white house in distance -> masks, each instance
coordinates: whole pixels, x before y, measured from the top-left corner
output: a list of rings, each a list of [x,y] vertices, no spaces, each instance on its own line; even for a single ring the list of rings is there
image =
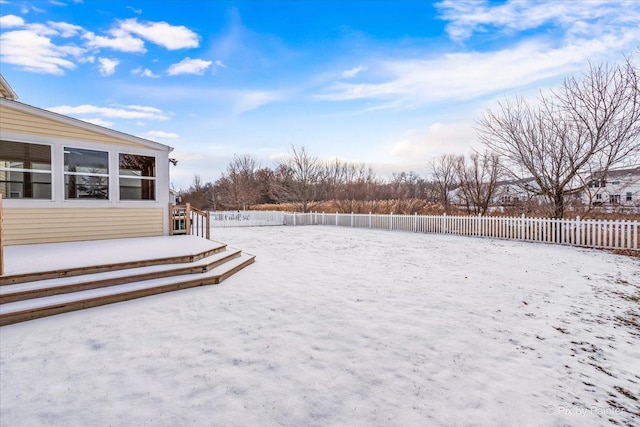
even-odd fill
[[[169,154],[174,148],[156,142],[85,122],[19,102],[15,93],[4,78],[0,77],[0,190],[3,200],[3,244],[11,245],[169,235]]]
[[[640,209],[640,166],[633,168],[610,170],[603,176],[602,174],[593,174],[588,183],[588,187],[584,193],[584,202],[596,207],[600,206],[614,208],[623,208]]]

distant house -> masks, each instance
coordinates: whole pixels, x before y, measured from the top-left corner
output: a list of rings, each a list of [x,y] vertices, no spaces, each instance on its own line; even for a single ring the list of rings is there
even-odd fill
[[[605,173],[595,173],[590,176],[587,187],[583,193],[583,202],[596,207],[600,206],[613,208],[618,207],[627,208],[640,209],[640,167],[611,170]]]
[[[0,75],[0,188],[4,209],[4,244],[8,245],[167,235],[169,231],[169,154],[173,149],[166,145],[92,124],[18,102],[16,93]]]

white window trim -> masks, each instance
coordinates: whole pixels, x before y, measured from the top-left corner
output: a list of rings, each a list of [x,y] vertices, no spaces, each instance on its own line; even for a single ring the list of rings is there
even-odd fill
[[[90,147],[67,144],[63,144],[60,146],[61,154],[61,159],[62,179],[61,183],[62,187],[62,193],[61,197],[64,202],[74,203],[87,202],[89,201],[97,203],[108,203],[112,201],[111,190],[112,186],[111,177],[112,160],[109,150]],[[66,171],[65,151],[68,148],[89,151],[93,151],[106,153],[108,162],[107,169],[107,174],[97,173],[73,172]],[[107,178],[107,191],[108,197],[104,199],[90,198],[67,198],[65,179],[67,175],[72,176],[83,176]]]
[[[55,172],[55,166],[54,145],[50,143],[24,141],[16,140],[13,138],[1,137],[3,141],[24,144],[48,146],[50,155],[50,170],[17,168],[7,168],[0,165],[0,170],[8,172],[24,172],[50,174],[51,178],[50,180],[51,192],[51,198],[20,198],[16,199],[8,198],[4,201],[10,200],[12,201],[19,200],[22,202],[51,202],[55,200],[55,186],[54,182]]]
[[[117,163],[116,167],[117,171],[117,179],[118,203],[158,203],[158,197],[158,157],[155,155],[151,155],[148,153],[142,153],[133,151],[120,151],[116,152]],[[120,154],[148,157],[152,157],[154,160],[154,177],[140,177],[128,175],[120,175]],[[120,178],[140,180],[147,180],[154,181],[154,199],[122,199],[120,192]]]

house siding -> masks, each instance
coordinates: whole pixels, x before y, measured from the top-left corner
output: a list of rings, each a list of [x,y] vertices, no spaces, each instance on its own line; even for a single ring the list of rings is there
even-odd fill
[[[163,235],[164,221],[164,210],[160,208],[132,208],[126,209],[104,208],[12,208],[4,207],[4,237],[3,241],[5,245],[13,245],[106,239],[136,237],[158,236]]]
[[[125,146],[136,147],[137,145],[129,141],[123,140],[93,132],[89,130],[63,123],[15,109],[9,107],[4,105],[0,105],[0,128],[4,131],[9,131],[24,134],[36,135],[69,140],[115,144]]]
[[[169,233],[168,209],[169,201],[169,154],[171,147],[59,115],[27,105],[0,98],[0,139],[7,141],[42,144],[52,146],[52,196],[51,200],[39,199],[4,199],[4,206],[7,216],[4,226],[5,245],[104,239],[111,238],[155,236]],[[67,200],[64,196],[64,147],[84,148],[109,152],[109,200]],[[156,200],[119,200],[118,153],[136,154],[156,157]]]

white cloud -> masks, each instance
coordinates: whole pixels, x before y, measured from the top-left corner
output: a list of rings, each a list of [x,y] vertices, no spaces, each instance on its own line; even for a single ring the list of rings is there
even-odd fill
[[[120,23],[120,28],[126,32],[135,34],[149,41],[171,50],[187,48],[194,48],[199,46],[199,36],[194,32],[183,26],[174,26],[164,22],[152,22],[140,23],[134,18],[128,19]]]
[[[333,84],[316,98],[336,101],[359,100],[379,101],[369,109],[392,108],[411,108],[436,102],[470,100],[524,88],[531,84],[540,83],[548,79],[558,79],[570,73],[584,68],[587,61],[605,57],[635,43],[640,36],[640,29],[625,31],[623,35],[602,34],[596,39],[576,40],[556,48],[543,41],[533,41],[521,43],[511,48],[481,53],[476,52],[449,54],[429,60],[412,59],[398,60],[382,60],[376,67],[376,74],[369,80],[350,82],[342,81]]]
[[[153,73],[150,69],[141,67],[139,67],[131,71],[132,74],[142,76],[140,77],[158,78],[159,76]]]
[[[219,68],[227,68],[227,66],[220,60],[216,60],[215,62],[215,66]]]
[[[92,32],[85,33],[83,37],[87,40],[87,47],[98,49],[107,48],[123,52],[136,53],[145,53],[146,49],[142,40],[133,36],[127,32],[119,29],[113,29],[108,32],[112,37],[103,36],[99,36]]]
[[[192,59],[188,57],[178,63],[171,65],[167,71],[168,74],[172,76],[182,74],[191,74],[202,75],[207,68],[211,66],[212,61],[207,61],[199,59]]]
[[[6,28],[21,27],[25,25],[25,24],[24,20],[20,17],[15,15],[10,14],[8,15],[0,16],[0,28]]]
[[[593,25],[599,25],[599,21],[605,22],[607,26],[635,22],[636,27],[640,13],[637,1],[620,1],[616,2],[604,0],[578,1],[534,0],[510,0],[506,2],[496,4],[483,0],[468,2],[456,0],[445,0],[436,5],[440,13],[441,18],[450,22],[445,29],[452,39],[463,40],[469,37],[475,32],[484,32],[490,27],[503,29],[511,31],[522,31],[539,27],[545,24],[552,23],[559,25],[571,31],[574,26],[582,26],[587,22]]]
[[[110,121],[104,120],[100,118],[83,118],[82,120],[89,123],[108,128],[112,128],[114,125],[114,123]]]
[[[154,107],[136,106],[135,105],[116,108],[112,107],[102,107],[86,105],[72,106],[63,105],[50,108],[47,110],[61,114],[73,116],[98,115],[98,116],[110,118],[131,119],[168,120],[169,116],[160,110]]]
[[[162,131],[150,131],[146,133],[147,138],[155,139],[153,138],[162,139],[177,139],[181,136],[175,133]]]
[[[345,78],[352,78],[354,77],[363,71],[367,70],[367,67],[359,66],[358,66],[351,69],[343,71],[342,73],[342,77]]]
[[[430,159],[443,154],[464,154],[469,153],[469,146],[478,145],[475,131],[469,123],[444,123],[438,122],[432,124],[428,128],[419,130],[412,129],[405,132],[398,141],[395,142],[390,151],[391,157],[401,162],[420,163],[426,165]]]
[[[13,64],[18,66],[25,70],[38,73],[60,75],[64,74],[65,70],[72,70],[76,68],[75,64],[66,58],[78,56],[83,53],[83,50],[75,46],[70,45],[66,46],[57,46],[51,42],[49,38],[28,30],[18,30],[4,33],[0,35],[0,45],[3,47],[0,50],[0,60],[5,63]]]
[[[110,76],[114,74],[117,66],[120,62],[117,60],[106,58],[98,58],[100,75],[105,76]]]
[[[264,105],[269,104],[282,99],[282,94],[271,91],[257,91],[245,90],[243,91],[233,91],[227,92],[227,96],[233,107],[234,112],[238,114],[244,113],[258,108]]]
[[[141,14],[142,13],[142,9],[135,9],[135,8],[131,6],[128,6],[126,7],[132,11],[137,14]]]
[[[147,113],[162,113],[162,110],[155,107],[146,106],[132,105],[125,106],[130,109]]]
[[[46,23],[50,26],[49,27],[55,30],[61,37],[66,38],[74,37],[85,32],[83,27],[63,22],[54,22],[50,21]]]

